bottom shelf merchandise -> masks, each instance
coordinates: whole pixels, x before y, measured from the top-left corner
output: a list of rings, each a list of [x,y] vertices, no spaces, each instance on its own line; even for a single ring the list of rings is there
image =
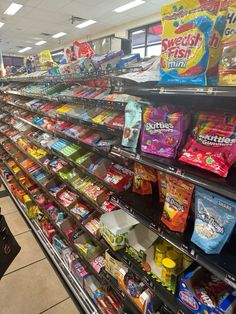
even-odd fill
[[[9,152],[1,147],[1,178],[12,196],[18,207],[26,219],[60,271],[74,294],[87,313],[102,313],[113,314],[124,313],[128,314],[139,313],[159,313],[163,314],[188,313],[234,314],[236,310],[236,291],[226,283],[218,278],[181,251],[119,208],[114,211],[100,213],[79,199],[73,197],[65,186],[61,186],[46,175],[39,178],[32,175],[40,170],[25,159],[13,158],[17,152]],[[31,167],[34,171],[26,171]]]

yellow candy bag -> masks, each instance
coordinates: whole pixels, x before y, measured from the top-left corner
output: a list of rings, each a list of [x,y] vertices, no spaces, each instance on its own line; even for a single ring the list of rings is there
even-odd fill
[[[163,28],[162,41],[161,74],[161,84],[192,85],[206,85],[207,82],[206,75],[209,59],[209,43],[220,5],[220,0],[179,0],[179,1],[163,6],[161,11]]]
[[[236,56],[235,58],[236,52],[236,0],[228,0],[227,16],[225,29],[222,41],[223,50],[219,70],[219,85],[227,85],[236,86]]]

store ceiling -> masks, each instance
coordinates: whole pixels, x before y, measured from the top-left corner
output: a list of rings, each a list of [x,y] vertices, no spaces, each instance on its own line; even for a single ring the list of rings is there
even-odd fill
[[[146,3],[130,10],[119,14],[112,12],[114,9],[130,2],[132,0],[39,0],[16,0],[16,2],[24,6],[13,16],[4,15],[5,11],[13,1],[9,0],[0,0],[0,22],[6,23],[0,30],[0,47],[4,53],[17,54],[19,49],[29,46],[34,48],[24,54],[35,53],[48,48],[52,50],[65,46],[74,40],[108,30],[116,26],[136,20],[138,27],[140,18],[145,17],[160,12],[161,5],[172,0],[146,0]],[[72,25],[71,20],[72,15],[86,19],[91,19],[97,21],[97,23],[88,27],[83,29],[79,29],[75,27],[78,23]],[[53,39],[51,35],[64,31],[67,35],[58,39]],[[44,46],[35,46],[35,43],[41,40],[48,41]],[[50,36],[41,35],[46,32]]]

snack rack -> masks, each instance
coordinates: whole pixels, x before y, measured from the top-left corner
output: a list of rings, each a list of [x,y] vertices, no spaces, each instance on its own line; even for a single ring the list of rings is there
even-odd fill
[[[126,166],[135,161],[180,178],[236,201],[236,184],[234,174],[230,174],[227,179],[222,179],[205,171],[168,159],[153,156],[135,151],[116,145],[107,151],[74,139],[70,136],[43,128],[14,113],[14,108],[24,110],[42,116],[48,116],[48,114],[37,110],[33,110],[12,102],[6,102],[1,104],[1,111],[12,117],[45,133],[79,144],[87,149]],[[66,159],[67,162],[98,182],[102,184],[112,192],[111,201],[127,213],[186,254],[194,260],[236,289],[236,271],[234,266],[236,261],[232,248],[228,247],[219,255],[207,255],[190,242],[190,232],[180,236],[168,230],[159,222],[159,218],[156,212],[156,208],[148,198],[143,201],[138,197],[134,199],[127,193],[119,193],[110,186],[81,167]],[[203,108],[208,108],[212,111],[226,110],[232,112],[236,112],[235,103],[236,93],[235,88],[213,87],[172,87],[158,86],[150,87],[134,86],[116,81],[110,73],[96,73],[96,75],[90,76],[86,79],[97,77],[110,76],[114,91],[141,97],[145,99],[150,99],[171,101],[178,104],[182,103],[196,110]],[[188,309],[178,301],[175,297],[153,278],[145,273],[137,263],[124,251],[114,252],[104,240],[97,240],[85,229],[81,223],[77,222],[79,226],[93,241],[97,242],[106,249],[110,250],[114,256],[139,276],[155,295],[175,313],[191,313]],[[77,281],[55,256],[49,243],[45,237],[40,231],[36,221],[29,220],[24,209],[11,192],[12,197],[57,267],[80,303],[85,304],[84,308],[89,305],[88,313],[95,313],[99,312],[87,294],[83,292],[83,297],[81,298],[81,287]],[[124,112],[126,102],[116,102],[65,96],[61,97],[53,97],[42,95],[29,94],[13,91],[4,91],[4,95],[14,95],[31,99],[36,98],[51,101],[56,103],[93,104],[104,106],[108,105],[117,110]],[[104,270],[98,275],[81,254],[81,260],[99,280],[104,280],[108,285],[112,286],[123,303],[127,305],[133,313],[140,313],[135,306]],[[94,123],[57,114],[56,117],[66,121],[77,123],[96,130],[122,137],[122,129],[114,129]],[[34,179],[30,173],[15,159],[13,154],[5,149],[2,140],[1,145],[5,155],[14,160],[21,170],[30,178],[65,212],[73,219],[69,212],[49,194],[46,188]],[[15,149],[37,164],[51,176],[59,179],[56,173],[51,172],[25,151],[3,132],[0,132],[3,137],[13,145]],[[84,195],[75,190],[74,191],[79,197],[102,213],[104,211]],[[65,158],[60,153],[46,148],[51,155]],[[7,82],[27,82],[20,78],[9,78]],[[5,122],[5,117],[0,120],[14,130],[14,126]],[[60,178],[60,180],[73,190],[69,182]],[[59,234],[65,238],[60,229],[52,222]],[[2,175],[1,179],[9,190],[8,184]],[[39,146],[32,138],[27,138],[28,141]],[[78,253],[72,242],[68,244]],[[77,76],[74,81],[85,79]],[[10,170],[6,163],[3,158],[4,166]],[[49,84],[56,83],[48,79]],[[148,213],[144,208],[148,204]],[[64,83],[65,81],[72,78],[63,78]],[[36,80],[37,82],[41,82],[40,78]]]

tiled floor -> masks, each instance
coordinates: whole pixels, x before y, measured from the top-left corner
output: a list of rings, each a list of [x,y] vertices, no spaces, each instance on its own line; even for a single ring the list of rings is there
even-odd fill
[[[0,314],[38,314],[42,313],[49,314],[78,314],[79,312],[58,277],[32,233],[10,197],[4,197],[0,199],[0,206],[8,224],[11,230],[21,247],[21,251],[12,264],[0,282]]]

